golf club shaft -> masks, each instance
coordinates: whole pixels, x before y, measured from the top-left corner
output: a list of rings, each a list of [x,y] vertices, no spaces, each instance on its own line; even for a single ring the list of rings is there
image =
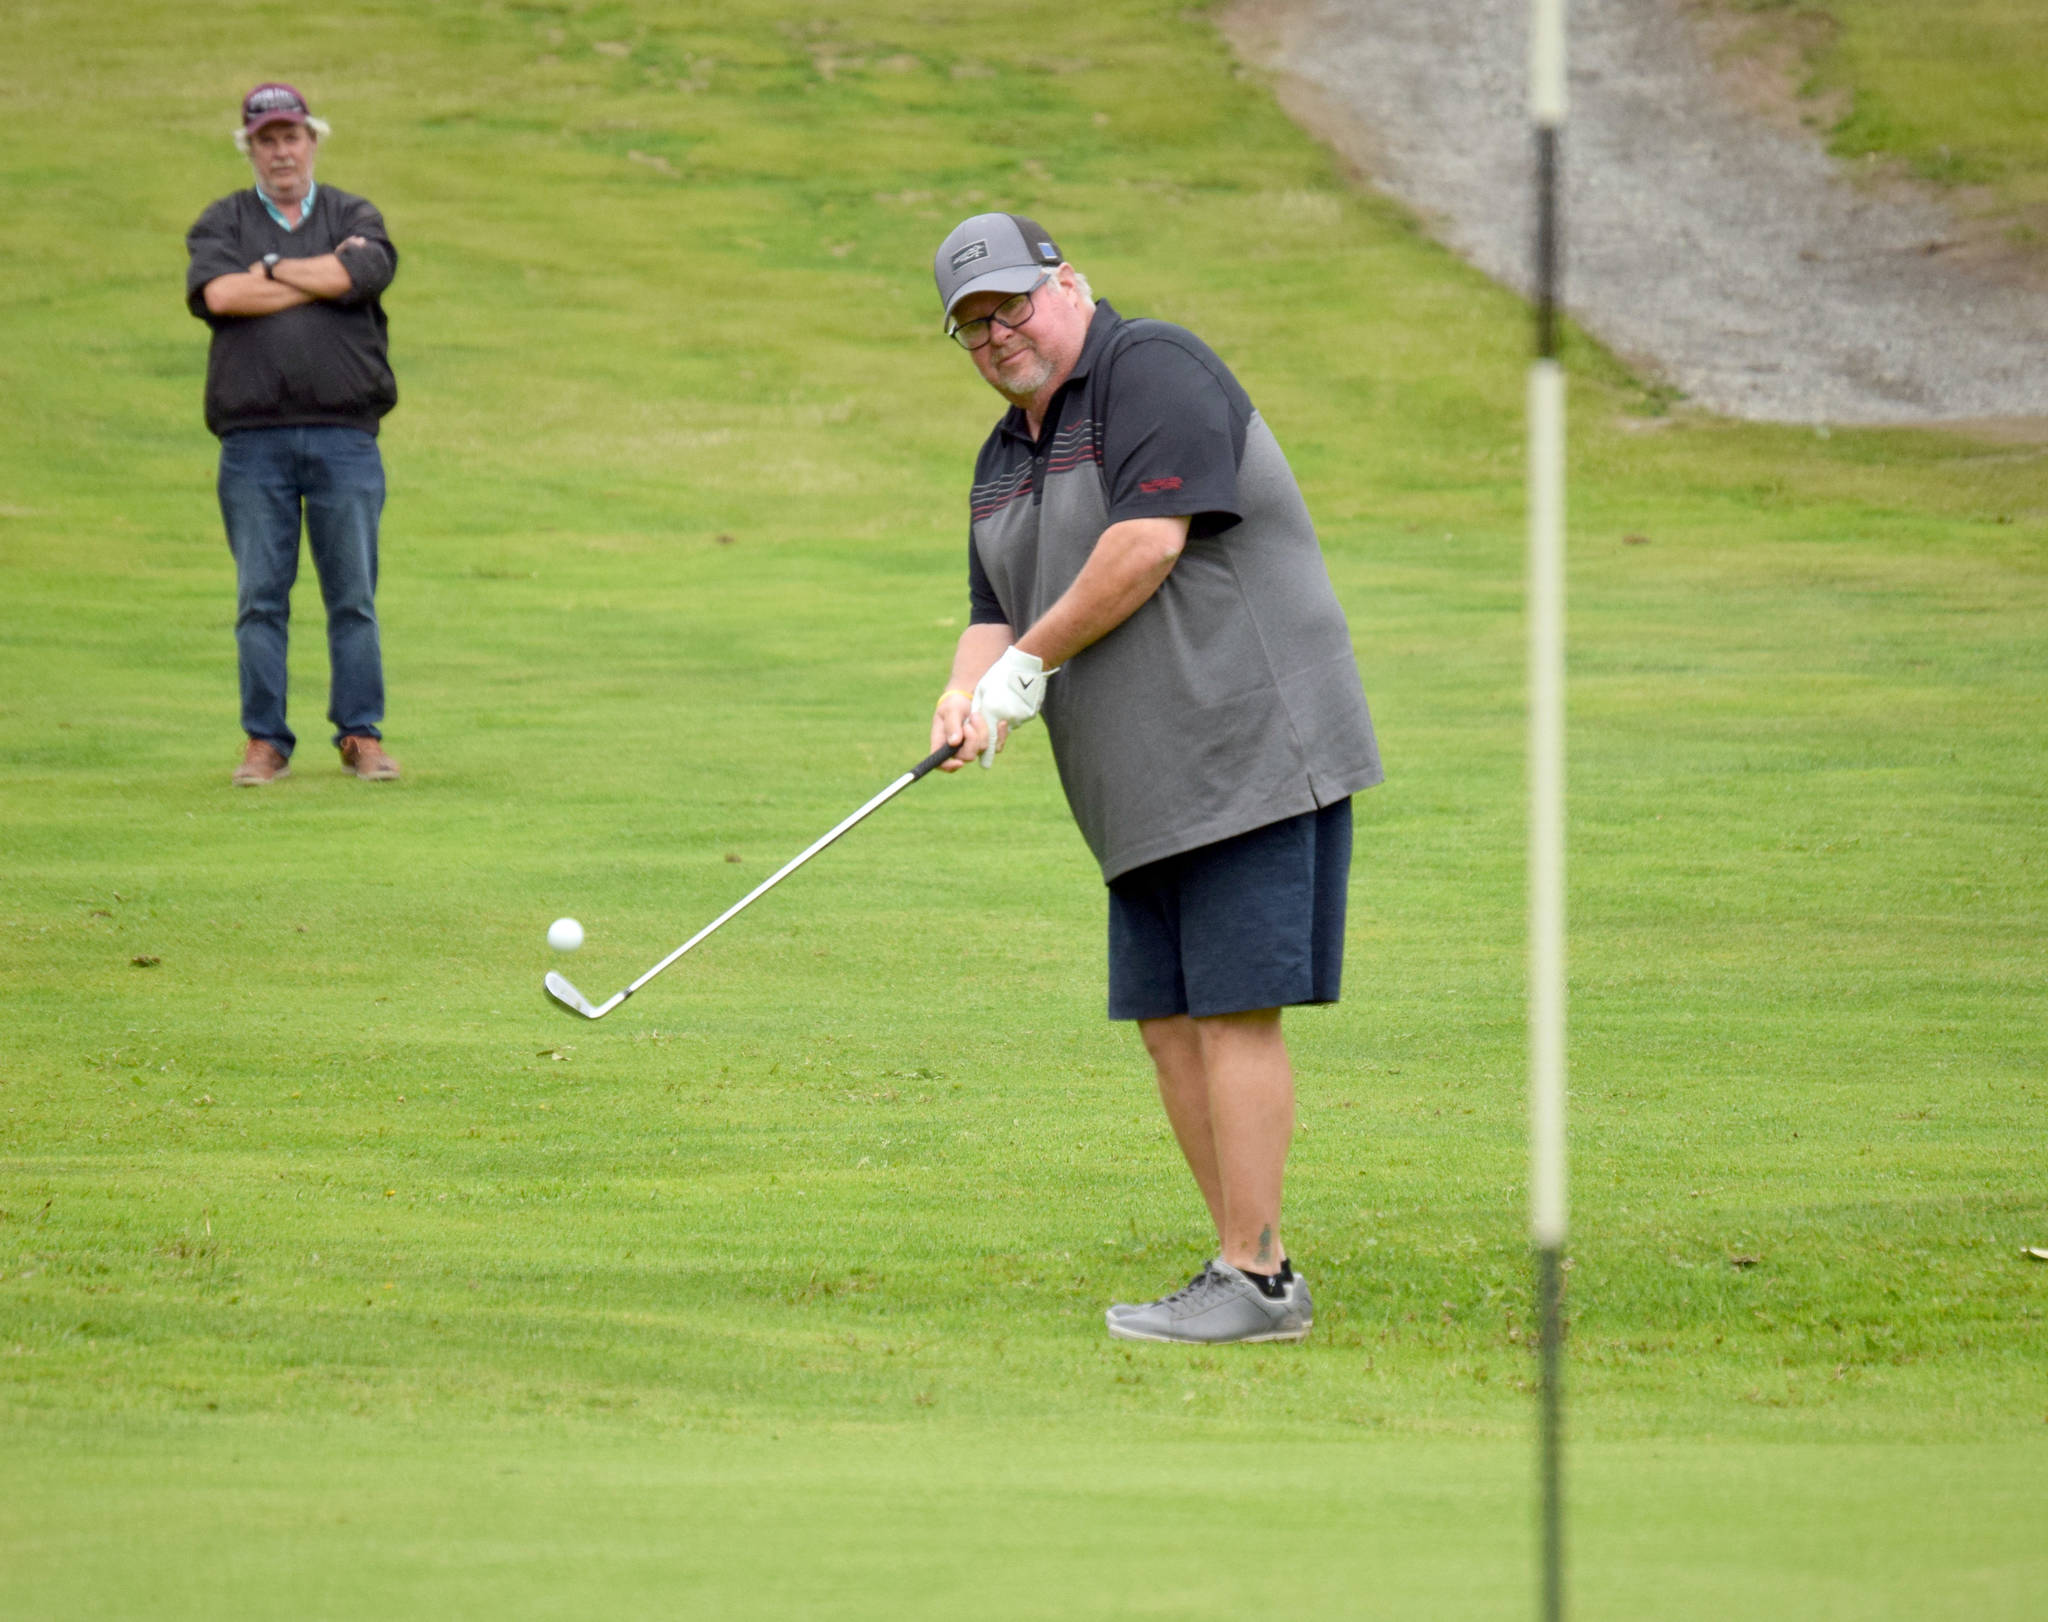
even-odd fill
[[[628,998],[718,929],[902,791],[957,752],[954,745],[944,745],[932,753],[877,794],[625,988],[623,996]]]

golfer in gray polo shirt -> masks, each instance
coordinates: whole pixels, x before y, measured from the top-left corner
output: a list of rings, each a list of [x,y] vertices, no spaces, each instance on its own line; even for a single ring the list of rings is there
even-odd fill
[[[1214,1223],[1219,1252],[1185,1288],[1150,1303],[1109,1307],[1108,1333],[1122,1339],[1203,1342],[1301,1340],[1313,1323],[1309,1289],[1281,1240],[1282,1181],[1295,1108],[1281,1009],[1338,998],[1351,835],[1350,796],[1383,778],[1349,636],[1304,503],[1277,442],[1230,371],[1193,333],[1161,321],[1125,319],[1094,295],[1041,225],[1018,214],[983,214],[962,222],[938,249],[934,269],[948,330],[1010,408],[981,448],[972,489],[969,558],[971,616],[932,722],[932,742],[958,748],[942,770],[992,763],[1009,730],[1043,714],[1068,802],[1109,886],[1109,1015],[1138,1022],[1167,1114]]]

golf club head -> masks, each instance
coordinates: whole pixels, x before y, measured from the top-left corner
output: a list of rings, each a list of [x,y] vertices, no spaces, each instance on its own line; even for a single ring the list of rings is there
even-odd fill
[[[545,976],[544,984],[547,994],[561,1007],[592,1020],[601,1018],[625,999],[626,992],[616,993],[603,1004],[594,1005],[559,972],[551,971]]]

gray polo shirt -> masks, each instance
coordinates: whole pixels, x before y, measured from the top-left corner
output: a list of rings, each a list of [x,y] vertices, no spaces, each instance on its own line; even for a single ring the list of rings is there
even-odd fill
[[[1191,515],[1188,544],[1161,589],[1109,635],[1076,656],[1049,682],[1043,715],[1072,812],[1107,881],[1141,865],[1333,803],[1384,778],[1349,634],[1302,498],[1279,445],[1227,367],[1192,333],[1162,321],[1125,319],[1098,301],[1078,366],[1052,402],[1034,442],[1023,411],[1012,408],[987,439],[978,458],[971,501],[970,588],[973,621],[1028,629],[1075,579],[1106,526],[1130,518]]]

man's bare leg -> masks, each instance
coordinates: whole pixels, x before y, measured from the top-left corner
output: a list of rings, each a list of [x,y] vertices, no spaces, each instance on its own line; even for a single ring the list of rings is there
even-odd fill
[[[1278,1008],[1196,1020],[1209,1087],[1209,1105],[1217,1168],[1223,1193],[1222,1259],[1236,1268],[1266,1274],[1278,1271],[1286,1254],[1280,1236],[1283,1176],[1294,1124],[1294,1087]]]
[[[1194,1019],[1182,1015],[1139,1022],[1141,1036],[1154,1063],[1161,1101],[1180,1147],[1212,1217],[1220,1245],[1225,1223],[1223,1192],[1217,1164],[1210,1113],[1209,1088],[1200,1037]]]
[[[1282,1182],[1294,1121],[1294,1091],[1278,1008],[1196,1019],[1185,1016],[1140,1022],[1142,1036],[1155,1063],[1162,1102],[1217,1228],[1221,1258],[1234,1267],[1263,1274],[1277,1273],[1286,1255],[1280,1233]]]

